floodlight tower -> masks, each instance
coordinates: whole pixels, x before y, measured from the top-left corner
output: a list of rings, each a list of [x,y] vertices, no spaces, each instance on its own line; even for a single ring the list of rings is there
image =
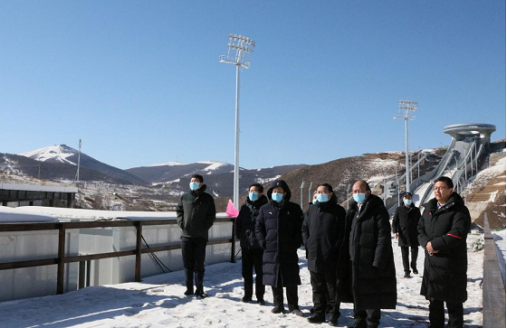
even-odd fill
[[[405,192],[410,192],[410,173],[408,143],[408,120],[415,120],[415,115],[410,112],[415,112],[419,103],[408,100],[399,100],[398,113],[392,119],[405,119],[405,126],[406,158],[406,188]]]
[[[220,63],[224,63],[231,64],[236,66],[236,99],[235,122],[235,163],[234,168],[233,201],[236,208],[239,208],[239,86],[240,88],[239,79],[239,71],[240,67],[247,69],[250,67],[250,62],[245,56],[245,54],[251,54],[255,46],[255,42],[249,38],[241,35],[229,34],[228,53],[220,56]]]

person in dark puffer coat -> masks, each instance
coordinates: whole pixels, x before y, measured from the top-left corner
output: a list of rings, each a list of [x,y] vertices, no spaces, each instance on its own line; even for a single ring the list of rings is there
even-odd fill
[[[368,184],[362,180],[355,183],[352,190],[355,203],[349,213],[353,218],[349,243],[349,251],[352,263],[354,306],[355,327],[379,327],[381,315],[381,309],[395,309],[397,300],[395,267],[391,239],[391,229],[389,221],[389,215],[382,200],[378,197],[372,194]]]
[[[260,208],[256,224],[256,237],[264,251],[263,258],[263,284],[272,286],[274,304],[273,313],[280,313],[284,311],[283,298],[283,287],[286,287],[287,299],[290,313],[303,317],[298,305],[297,286],[301,284],[299,270],[297,249],[302,245],[301,229],[303,218],[303,214],[299,205],[290,201],[291,192],[285,181],[279,180],[273,183],[267,193],[269,202]]]
[[[264,189],[262,185],[255,183],[249,187],[249,195],[245,203],[241,208],[238,216],[236,220],[236,233],[240,241],[242,256],[242,274],[244,281],[244,286],[245,294],[241,301],[246,302],[251,302],[253,293],[253,278],[252,274],[254,267],[256,274],[256,295],[257,303],[264,305],[264,299],[265,287],[263,283],[263,277],[262,264],[263,250],[260,246],[255,235],[255,226],[260,207],[268,203],[268,199],[263,193]]]
[[[429,316],[431,327],[444,327],[445,322],[444,301],[447,306],[449,317],[448,328],[463,327],[463,304],[467,299],[467,246],[466,242],[471,223],[470,214],[461,197],[453,191],[453,181],[447,177],[440,177],[435,180],[434,187],[435,198],[424,204],[424,211],[418,227],[419,234],[418,238],[420,244],[426,251],[423,279],[420,292],[430,301],[429,310]]]
[[[405,274],[404,278],[410,278],[411,268],[412,268],[414,274],[418,274],[417,265],[417,260],[419,247],[418,236],[418,224],[421,217],[420,209],[413,204],[412,198],[413,198],[411,193],[407,192],[403,197],[403,204],[397,208],[392,221],[392,230],[395,237],[401,250],[403,263]],[[411,260],[409,263],[409,249],[410,247]]]
[[[336,301],[337,267],[345,263],[339,263],[340,258],[349,263],[349,255],[341,257],[344,250],[347,252],[349,248],[345,245],[347,232],[346,211],[337,202],[332,186],[328,184],[320,184],[317,189],[317,201],[315,205],[310,206],[305,216],[302,228],[303,242],[307,252],[308,263],[311,279],[314,307],[314,313],[307,320],[312,323],[320,323],[325,321],[326,310],[330,316],[328,323],[333,326],[337,324],[340,313],[340,301]]]

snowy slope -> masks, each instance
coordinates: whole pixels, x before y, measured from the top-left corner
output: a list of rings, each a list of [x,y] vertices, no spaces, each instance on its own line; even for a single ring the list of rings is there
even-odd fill
[[[56,145],[20,154],[20,155],[28,157],[34,159],[38,161],[47,162],[45,161],[65,163],[73,165],[78,165],[72,160],[68,158],[77,156],[78,152],[74,149],[63,144],[61,145]]]
[[[329,327],[326,322],[320,325],[310,325],[306,319],[289,314],[270,314],[273,303],[271,288],[267,288],[265,296],[268,305],[262,307],[255,303],[242,303],[243,287],[241,272],[241,262],[235,264],[223,263],[206,267],[205,290],[211,296],[203,300],[199,300],[194,297],[184,297],[184,272],[180,271],[147,278],[141,283],[129,283],[111,286],[92,287],[58,296],[51,296],[0,303],[0,326],[10,328],[33,327],[126,327],[160,328],[165,327],[234,327],[264,328],[269,327]],[[381,327],[424,328],[428,327],[428,301],[420,294],[421,274],[409,279],[402,278],[403,274],[400,251],[395,240],[393,244],[397,269],[398,291],[397,310],[382,310]],[[469,327],[482,327],[482,302],[483,252],[469,252],[468,287],[468,301],[464,303],[465,325]],[[312,295],[309,274],[304,250],[299,250],[302,284],[298,289],[300,307],[307,317],[312,306]],[[353,325],[353,306],[347,303],[342,305],[341,316],[338,323],[340,327]],[[424,253],[420,252],[418,266],[422,272],[424,257]],[[470,246],[480,235],[469,235],[467,242]]]

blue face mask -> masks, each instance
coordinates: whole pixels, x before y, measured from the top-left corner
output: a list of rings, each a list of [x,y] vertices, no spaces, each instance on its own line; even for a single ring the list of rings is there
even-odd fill
[[[357,194],[353,194],[353,198],[356,202],[361,204],[364,203],[364,202],[366,198],[365,193],[359,193]]]
[[[283,199],[283,194],[279,193],[272,193],[271,198],[276,202],[281,202]]]
[[[412,200],[410,199],[405,199],[404,202],[404,204],[408,206],[412,204]]]
[[[199,189],[199,184],[201,183],[197,182],[190,182],[190,189],[194,191],[195,190]]]
[[[251,201],[255,201],[258,200],[258,193],[254,192],[250,192],[249,194],[249,198]]]
[[[324,203],[329,201],[329,198],[327,194],[317,194],[317,199],[319,202],[320,203]]]

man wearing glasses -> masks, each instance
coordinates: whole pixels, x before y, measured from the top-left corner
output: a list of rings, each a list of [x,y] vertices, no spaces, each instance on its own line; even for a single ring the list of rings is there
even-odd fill
[[[446,304],[449,316],[448,328],[463,327],[463,303],[467,298],[467,247],[466,243],[467,235],[470,229],[471,221],[470,214],[462,199],[453,189],[453,183],[450,178],[442,176],[436,179],[434,183],[434,192],[435,198],[423,205],[425,209],[418,226],[418,239],[420,244],[426,251],[424,270],[421,292],[430,302],[429,309],[429,316],[431,327],[436,328],[444,327],[445,322],[444,301]]]

